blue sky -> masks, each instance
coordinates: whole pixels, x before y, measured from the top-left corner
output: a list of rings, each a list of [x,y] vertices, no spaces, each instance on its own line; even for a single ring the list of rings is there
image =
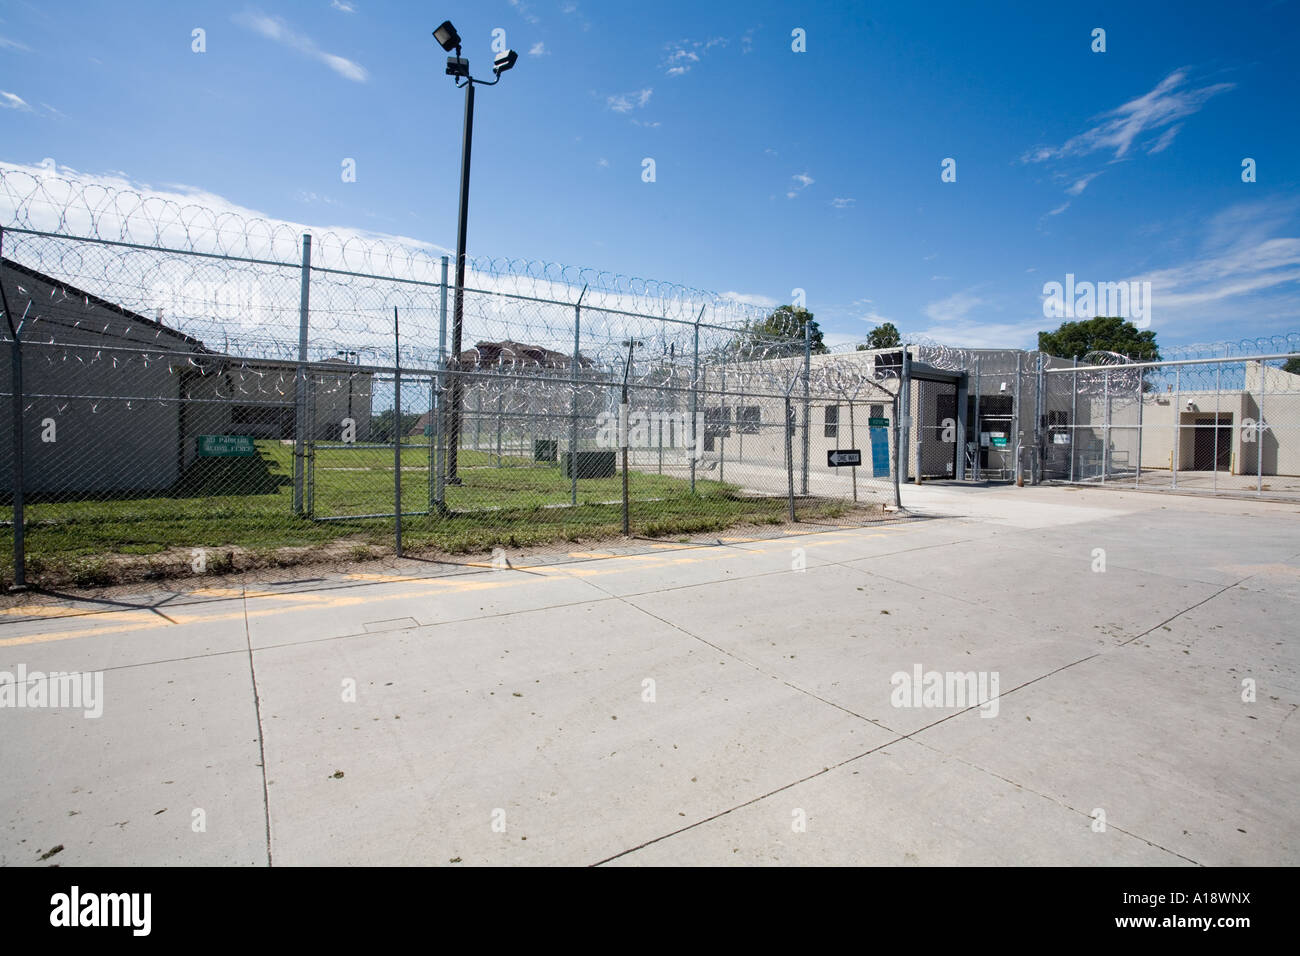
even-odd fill
[[[144,189],[185,189],[292,222],[373,230],[454,248],[463,94],[453,88],[430,32],[445,17],[457,24],[476,74],[488,74],[493,29],[502,29],[521,60],[497,87],[478,90],[469,240],[471,254],[539,259],[670,281],[775,305],[799,287],[833,343],[859,342],[879,320],[953,344],[1031,346],[1043,318],[1043,284],[1050,281],[1152,281],[1151,326],[1166,345],[1249,337],[1300,330],[1299,13],[1296,2],[1183,3],[825,3],[503,0],[435,4],[342,0],[244,3],[164,2],[85,3],[0,1],[0,161],[31,167],[49,158],[77,175],[122,177]],[[956,159],[956,182],[941,182],[943,159]],[[206,53],[192,52],[193,29],[205,30]],[[1092,52],[1094,28],[1105,29],[1106,52]],[[345,158],[356,161],[356,182],[341,181]],[[1256,162],[1256,182],[1242,182],[1242,161]],[[796,27],[806,34],[806,52],[791,50]],[[655,160],[655,182],[641,178],[645,158]]]

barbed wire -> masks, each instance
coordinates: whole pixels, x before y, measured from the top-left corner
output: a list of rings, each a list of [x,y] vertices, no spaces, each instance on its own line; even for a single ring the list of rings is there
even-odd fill
[[[352,273],[353,282],[368,277],[400,282],[436,284],[441,281],[442,258],[449,251],[415,239],[344,229],[319,229],[263,217],[246,210],[214,208],[198,200],[216,198],[140,192],[127,186],[73,179],[51,172],[39,173],[8,163],[0,163],[0,220],[12,228],[111,243],[125,243],[163,252],[255,260],[267,265],[299,268],[303,232],[312,233],[314,267]],[[635,312],[678,321],[694,321],[704,309],[708,323],[737,327],[760,322],[769,311],[732,297],[678,283],[625,275],[617,272],[534,259],[468,255],[466,286],[481,291],[575,303],[586,289],[584,302],[592,306]]]
[[[0,221],[7,223],[5,257],[68,285],[37,304],[26,333],[54,342],[61,326],[79,327],[75,289],[86,312],[102,320],[104,302],[119,307],[120,317],[99,330],[103,335],[150,334],[157,345],[170,340],[167,329],[209,351],[252,360],[294,361],[298,358],[302,233],[312,232],[310,359],[316,362],[343,355],[363,364],[431,369],[440,361],[443,249],[417,240],[339,229],[315,230],[236,209],[205,206],[206,197],[141,192],[124,184],[89,182],[0,162]],[[666,375],[675,383],[681,375],[727,378],[737,386],[788,394],[803,371],[803,327],[799,317],[680,284],[531,259],[471,256],[467,269],[462,356],[448,356],[473,365],[502,347],[540,348],[553,358],[532,361],[532,372],[572,361],[576,302],[582,299],[578,363],[606,378],[622,373],[629,342],[636,342],[629,379],[646,384]],[[1013,369],[1015,351],[956,347],[919,333],[902,337],[916,360],[940,369],[1001,374]],[[808,386],[839,392],[853,379],[859,387],[897,376],[846,344],[817,356]],[[1166,360],[1300,351],[1300,332],[1234,341],[1163,348]],[[1123,390],[1139,381],[1158,382],[1162,373],[1087,375],[1081,386],[1090,394],[1113,384]],[[1124,364],[1122,355],[1092,355],[1091,364]],[[1023,369],[1033,369],[1038,355],[1025,351]],[[511,368],[523,375],[531,363],[512,359]],[[1211,373],[1187,371],[1189,382]],[[398,324],[403,332],[400,353],[395,343]]]

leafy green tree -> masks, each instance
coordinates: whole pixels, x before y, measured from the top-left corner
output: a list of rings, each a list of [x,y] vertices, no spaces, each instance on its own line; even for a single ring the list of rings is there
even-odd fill
[[[896,347],[901,344],[901,337],[896,327],[890,322],[885,322],[875,327],[868,335],[866,343],[857,345],[857,350],[872,350]]]
[[[393,442],[393,425],[394,413],[393,409],[387,409],[377,414],[372,414],[371,421],[370,441],[384,443]],[[403,413],[399,420],[399,434],[405,437],[416,424],[421,416],[417,413]]]
[[[1300,355],[1295,356],[1286,360],[1282,367],[1283,371],[1293,374],[1300,374]]]
[[[823,341],[823,334],[814,318],[814,314],[805,308],[782,304],[763,320],[752,325],[745,331],[739,343],[742,354],[754,359],[785,357],[804,354],[805,327],[808,328],[811,352],[816,355],[829,352]]]
[[[1062,358],[1075,358],[1097,350],[1114,352],[1136,360],[1155,361],[1161,359],[1153,330],[1138,330],[1131,322],[1120,317],[1099,316],[1091,319],[1063,322],[1055,332],[1038,332],[1038,350]]]

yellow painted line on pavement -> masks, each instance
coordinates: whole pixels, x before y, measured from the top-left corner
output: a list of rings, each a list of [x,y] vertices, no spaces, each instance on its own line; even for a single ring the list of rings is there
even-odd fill
[[[84,616],[103,613],[142,614],[152,617],[152,613],[142,610],[135,610],[123,609],[112,611],[105,609],[88,610],[83,608],[56,606],[42,607],[34,605],[21,605],[15,607],[0,609],[0,614],[10,615],[22,617],[35,617],[41,619],[50,619],[66,617]]]
[[[520,579],[458,575],[432,579],[365,574],[356,574],[379,583],[419,583],[421,587],[392,594],[338,594],[332,591],[315,591],[291,593],[258,592],[247,597],[277,602],[275,606],[234,610],[219,614],[185,613],[183,607],[169,607],[169,617],[179,626],[259,618],[308,609],[337,609],[387,601],[440,596],[448,593],[490,590],[515,584]],[[735,552],[706,550],[695,555],[678,557],[656,554],[613,555],[621,560],[580,568],[563,564],[541,565],[525,569],[544,580],[560,580],[566,577],[585,577],[625,572],[628,561],[641,565],[640,570],[701,563],[736,556]],[[147,610],[104,612],[106,625],[0,639],[0,647],[18,646],[172,627],[172,623]],[[4,609],[7,614],[27,614],[34,620],[52,620],[88,614],[72,608],[52,607],[39,610],[14,608]],[[883,537],[885,533],[874,533],[864,537]],[[788,547],[788,539],[781,546]]]

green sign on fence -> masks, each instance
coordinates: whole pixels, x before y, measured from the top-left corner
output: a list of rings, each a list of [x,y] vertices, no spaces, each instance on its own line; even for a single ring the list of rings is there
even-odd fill
[[[212,435],[201,435],[197,437],[198,453],[200,457],[235,457],[252,456],[257,454],[252,436]]]
[[[873,417],[868,420],[869,427],[875,428],[878,427],[888,427],[890,421],[886,418],[877,418]]]

